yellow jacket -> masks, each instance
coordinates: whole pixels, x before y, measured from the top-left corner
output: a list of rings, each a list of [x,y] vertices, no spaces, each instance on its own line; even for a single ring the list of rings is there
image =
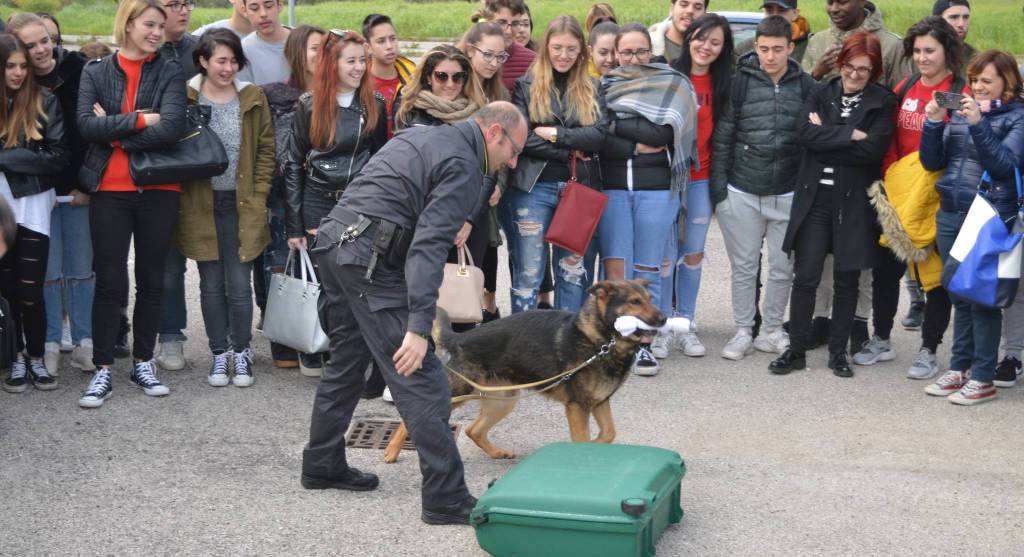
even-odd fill
[[[876,182],[869,190],[869,197],[876,210],[883,233],[879,244],[888,248],[901,260],[906,262],[911,275],[918,280],[925,291],[930,291],[941,284],[942,264],[935,246],[936,228],[935,218],[939,207],[939,195],[934,186],[944,172],[940,171],[929,172],[923,168],[918,153],[914,151],[890,166],[884,177],[884,182]]]

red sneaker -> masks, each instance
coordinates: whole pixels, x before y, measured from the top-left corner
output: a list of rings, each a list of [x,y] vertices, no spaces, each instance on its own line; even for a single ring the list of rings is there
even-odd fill
[[[960,405],[974,405],[994,399],[997,393],[995,385],[991,383],[983,383],[973,380],[969,380],[960,390],[948,396],[949,402]]]

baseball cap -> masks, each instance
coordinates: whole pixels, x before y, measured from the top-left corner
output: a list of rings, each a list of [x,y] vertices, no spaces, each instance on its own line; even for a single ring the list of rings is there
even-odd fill
[[[960,0],[956,1],[944,0],[938,0],[934,3],[933,8],[932,15],[940,16],[948,9],[954,6],[961,5],[970,9],[970,5],[968,0]]]
[[[780,7],[784,9],[797,9],[797,0],[764,0],[761,7],[763,8],[769,5],[775,5]]]

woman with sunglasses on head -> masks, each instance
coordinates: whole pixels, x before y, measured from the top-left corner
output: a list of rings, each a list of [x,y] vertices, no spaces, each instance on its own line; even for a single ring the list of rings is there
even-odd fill
[[[93,310],[94,365],[98,368],[79,404],[84,407],[99,407],[111,393],[111,367],[121,322],[122,301],[127,298],[129,249],[133,244],[136,297],[132,322],[134,367],[130,379],[149,396],[166,396],[170,390],[157,379],[153,351],[159,324],[165,262],[172,243],[179,212],[180,183],[137,186],[129,173],[129,152],[163,149],[181,139],[187,132],[185,86],[180,63],[160,53],[166,19],[165,9],[158,0],[122,0],[115,17],[114,36],[121,49],[115,54],[87,64],[82,74],[77,109],[78,129],[89,146],[78,178],[93,192],[90,202],[90,221],[96,282]]]
[[[582,30],[574,17],[560,15],[550,23],[545,32],[537,60],[528,73],[516,83],[513,102],[526,116],[532,130],[524,146],[523,155],[512,173],[509,186],[499,206],[499,215],[509,240],[512,265],[512,311],[517,312],[536,308],[538,291],[542,278],[546,248],[543,238],[567,181],[573,177],[593,189],[602,189],[602,180],[595,154],[602,148],[607,132],[597,83],[588,73],[589,58]],[[593,281],[593,259],[596,253],[596,242],[591,241],[587,254],[573,254],[562,248],[554,248],[556,308],[577,311],[585,299],[587,289]],[[575,177],[571,170],[571,160],[575,160]]]
[[[723,112],[726,100],[730,94],[733,70],[732,58],[733,40],[728,20],[717,14],[707,14],[693,21],[684,34],[684,46],[679,57],[673,61],[673,67],[690,79],[696,93],[698,105],[698,146],[699,166],[691,167],[690,180],[686,190],[684,223],[679,223],[684,232],[680,243],[678,234],[669,234],[665,261],[673,262],[669,273],[663,280],[662,310],[668,315],[675,315],[694,320],[698,295],[701,283],[705,244],[712,213],[709,189],[711,163],[711,140],[715,124]],[[696,331],[676,337],[676,345],[687,357],[703,357],[707,352]],[[670,337],[658,334],[651,347],[655,357],[667,357]],[[673,291],[675,295],[675,312],[672,311]]]
[[[284,173],[291,131],[291,125],[298,100],[302,95],[312,90],[318,54],[326,31],[319,27],[307,25],[300,25],[292,30],[285,44],[284,54],[290,69],[289,81],[269,84],[261,86],[269,105],[275,137],[276,162],[271,191],[267,197],[268,220],[270,233],[270,240],[259,261],[263,269],[256,269],[254,280],[262,280],[264,294],[260,296],[258,288],[256,299],[262,313],[267,308],[265,291],[273,274],[284,272],[289,251],[285,229],[285,194]],[[271,341],[271,353],[274,367],[289,369],[299,368],[298,356],[293,349]],[[304,368],[303,372],[319,376],[320,369]]]
[[[600,153],[601,171],[608,202],[598,229],[602,265],[608,280],[645,279],[654,305],[663,307],[666,295],[671,306],[672,288],[663,289],[663,268],[670,268],[673,259],[665,260],[666,239],[675,235],[675,225],[689,169],[689,160],[695,153],[685,151],[682,126],[677,130],[673,125],[656,120],[646,109],[635,111],[628,107],[649,107],[653,113],[661,114],[677,112],[680,125],[689,117],[691,126],[696,107],[692,101],[692,88],[680,73],[663,64],[651,64],[651,39],[646,27],[635,22],[622,27],[614,40],[619,67],[609,72],[601,82],[601,96],[605,99],[609,134]],[[637,375],[654,376],[659,368],[650,344],[641,344],[634,361],[633,370]],[[684,162],[680,167],[672,161]]]
[[[883,74],[882,46],[872,33],[858,32],[846,39],[834,64],[840,75],[824,84],[805,100],[798,137],[805,150],[798,175],[790,219],[782,248],[792,256],[794,273],[790,309],[790,347],[768,367],[773,374],[783,374],[806,368],[806,352],[811,341],[815,297],[827,255],[834,254],[834,280],[828,366],[838,377],[852,377],[847,348],[857,305],[860,273],[878,263],[880,230],[868,198],[868,189],[881,175],[881,164],[894,132],[895,95],[877,82]]]
[[[48,255],[51,212],[55,202],[53,177],[68,165],[64,142],[63,119],[58,99],[47,90],[39,87],[33,78],[29,52],[14,36],[3,34],[0,38],[0,60],[4,68],[4,81],[0,94],[0,194],[13,211],[17,226],[15,243],[0,260],[0,292],[9,303],[14,324],[15,350],[12,361],[0,362],[1,367],[10,367],[10,373],[3,383],[4,390],[14,393],[24,392],[30,382],[39,390],[51,390],[57,387],[56,379],[46,368],[43,358],[47,324],[43,290]]]
[[[969,64],[966,72],[972,95],[960,99],[960,107],[947,122],[946,110],[933,99],[924,107],[927,117],[922,131],[920,155],[924,169],[944,172],[936,186],[940,196],[940,207],[936,217],[936,239],[940,256],[946,262],[979,189],[985,189],[985,197],[1010,231],[1015,227],[1019,204],[1017,189],[1019,172],[1024,166],[1024,108],[1022,104],[1022,79],[1013,55],[997,50],[990,50],[976,54]],[[996,396],[996,367],[1002,324],[1002,311],[998,308],[968,302],[954,298],[953,339],[949,370],[924,389],[928,395],[948,397],[949,402],[960,405],[972,405],[991,400]]]
[[[592,77],[599,80],[610,71],[618,66],[618,62],[615,51],[615,42],[620,28],[614,21],[597,24],[590,32],[588,38],[588,47],[590,55],[589,72]]]
[[[331,31],[325,38],[320,50],[311,93],[301,96],[294,116],[285,173],[286,193],[286,233],[290,249],[305,249],[315,236],[320,222],[334,206],[351,179],[356,176],[372,155],[387,141],[386,109],[384,97],[374,91],[371,77],[367,69],[368,55],[364,37],[352,31],[342,33]],[[323,365],[321,355],[300,355],[300,367],[309,368],[308,375]]]

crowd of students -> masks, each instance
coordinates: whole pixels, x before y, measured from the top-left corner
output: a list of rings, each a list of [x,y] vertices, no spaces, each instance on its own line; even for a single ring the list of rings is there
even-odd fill
[[[778,354],[769,369],[778,375],[805,368],[809,350],[827,344],[829,366],[838,377],[853,376],[853,367],[895,359],[891,336],[903,280],[912,303],[902,326],[921,330],[921,346],[907,377],[924,380],[940,374],[936,351],[953,316],[951,364],[925,391],[963,405],[987,401],[1018,380],[1024,343],[1024,302],[1002,311],[949,298],[938,277],[982,178],[1007,227],[1018,217],[1015,171],[1024,165],[1024,123],[1020,72],[1012,55],[996,50],[977,52],[966,42],[970,19],[969,0],[941,0],[901,38],[886,29],[881,9],[866,0],[814,0],[830,17],[829,28],[813,33],[794,0],[765,0],[754,38],[735,44],[728,19],[708,11],[707,0],[671,0],[668,19],[650,26],[618,21],[613,6],[595,3],[581,23],[570,14],[535,23],[524,0],[483,0],[457,44],[434,47],[415,63],[399,53],[398,31],[387,14],[369,14],[358,32],[281,24],[282,0],[231,0],[232,16],[189,32],[192,0],[121,0],[114,23],[115,53],[91,43],[77,53],[64,49],[54,17],[20,12],[8,19],[0,44],[6,79],[0,95],[0,190],[19,222],[15,243],[0,262],[0,290],[11,304],[19,347],[2,387],[9,392],[56,388],[63,328],[70,329],[71,366],[94,373],[79,405],[100,407],[112,392],[111,367],[117,357],[133,356],[130,379],[151,397],[169,394],[157,371],[184,369],[185,261],[197,261],[201,309],[211,352],[210,385],[252,386],[254,304],[264,311],[270,274],[283,271],[290,250],[305,248],[352,178],[390,137],[405,128],[461,122],[490,101],[512,100],[532,127],[515,168],[495,174],[488,208],[467,218],[452,247],[465,245],[485,274],[484,320],[501,318],[496,301],[499,244],[508,242],[512,312],[544,308],[579,310],[594,279],[646,279],[652,299],[665,313],[696,319],[706,238],[714,215],[722,232],[730,265],[734,335],[721,350],[722,357],[739,361],[754,350]],[[224,175],[196,182],[138,186],[129,173],[129,154],[166,147],[184,135],[188,106],[206,106],[231,163]],[[569,179],[606,192],[609,202],[586,254],[546,244],[545,233]],[[636,354],[635,374],[653,376],[674,347],[687,357],[705,357],[707,349],[695,331],[676,337],[659,335]],[[316,377],[325,357],[271,345],[273,364]],[[964,94],[959,109],[942,109],[932,97],[939,90]],[[130,322],[128,259],[133,244],[136,295]],[[379,373],[373,373],[365,397],[387,396]],[[1002,333],[1004,357],[996,359]]]

